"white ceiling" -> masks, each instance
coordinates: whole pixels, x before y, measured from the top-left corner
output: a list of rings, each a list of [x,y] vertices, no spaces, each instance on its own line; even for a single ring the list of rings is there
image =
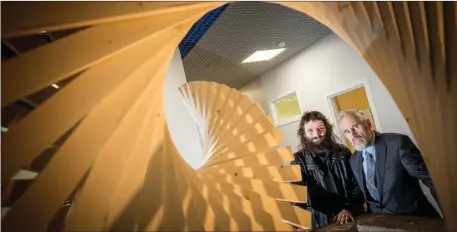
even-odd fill
[[[280,5],[263,2],[236,2],[230,4],[195,46],[185,57],[183,61],[186,74],[188,81],[204,80],[225,84],[233,88],[240,88],[275,66],[291,57],[331,33],[330,29],[316,21],[307,15]],[[281,42],[285,42],[285,51],[270,61],[242,64],[243,60],[258,50],[277,49]]]

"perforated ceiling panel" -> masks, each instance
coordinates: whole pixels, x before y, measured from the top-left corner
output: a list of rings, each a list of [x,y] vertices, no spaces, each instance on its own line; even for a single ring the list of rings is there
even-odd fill
[[[189,52],[198,42],[216,20],[227,7],[230,4],[226,4],[213,10],[207,13],[193,25],[189,31],[180,43],[179,46],[181,57],[184,58]]]
[[[332,31],[309,16],[283,6],[262,2],[234,2],[229,5],[185,57],[183,61],[186,75],[188,81],[194,81],[201,80],[222,83],[234,88],[239,88],[245,85],[273,67],[286,60],[314,43],[329,34]],[[242,61],[256,51],[260,50],[275,49],[280,47],[280,43],[285,43],[286,50],[272,60],[261,62],[242,64]]]

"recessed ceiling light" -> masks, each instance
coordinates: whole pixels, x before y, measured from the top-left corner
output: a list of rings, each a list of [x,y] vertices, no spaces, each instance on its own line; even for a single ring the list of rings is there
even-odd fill
[[[286,49],[284,48],[279,48],[281,49],[276,49],[257,51],[255,52],[243,61],[242,63],[250,63],[254,62],[267,61],[272,59],[281,53]]]
[[[54,88],[59,89],[60,87],[56,84],[52,84],[52,88],[53,86]]]

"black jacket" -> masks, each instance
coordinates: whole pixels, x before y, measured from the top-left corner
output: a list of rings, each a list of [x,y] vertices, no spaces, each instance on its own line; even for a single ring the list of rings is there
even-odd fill
[[[295,160],[291,163],[300,165],[302,176],[302,184],[307,186],[308,200],[308,208],[312,213],[312,228],[316,229],[332,223],[333,217],[339,213],[343,209],[350,211],[355,216],[363,212],[363,206],[364,200],[350,167],[349,160],[351,153],[346,147],[342,147],[341,150],[334,152],[327,152],[320,154],[316,154],[300,151],[294,154]]]
[[[421,155],[421,153],[408,136],[400,134],[390,133],[382,134],[375,132],[376,170],[376,175],[380,199],[379,202],[374,201],[366,190],[365,183],[365,175],[363,169],[363,159],[362,152],[356,151],[354,155],[350,158],[350,163],[360,188],[368,203],[368,211],[375,213],[388,214],[401,214],[423,216],[439,217],[438,213],[428,201],[425,196],[419,184],[418,179],[429,187],[432,195],[436,199],[436,191]]]

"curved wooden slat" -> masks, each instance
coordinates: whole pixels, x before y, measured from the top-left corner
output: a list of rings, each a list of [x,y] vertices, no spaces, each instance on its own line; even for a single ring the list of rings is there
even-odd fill
[[[199,172],[204,172],[226,168],[228,169],[236,167],[252,167],[268,165],[277,165],[282,164],[285,162],[290,161],[294,159],[291,149],[288,147],[280,147],[280,148],[262,153],[258,153],[250,155],[243,157],[238,157],[231,159],[225,160],[231,162],[225,162],[218,164],[213,165],[209,167],[199,169]]]
[[[121,174],[130,155],[136,155],[131,152],[138,140],[144,143],[141,139],[144,137],[148,127],[154,127],[154,124],[146,123],[157,116],[162,109],[157,107],[160,103],[162,91],[154,91],[155,85],[163,84],[152,80],[148,87],[135,103],[124,119],[127,123],[121,124],[112,135],[110,139],[104,146],[97,156],[92,167],[89,175],[78,199],[75,203],[65,225],[66,229],[71,231],[84,230],[102,230],[105,217],[108,213],[109,205],[113,192],[120,179]],[[91,207],[97,203],[97,207],[91,210],[89,215],[86,209]],[[105,168],[110,166],[110,169]]]
[[[125,167],[120,175],[119,181],[115,189],[112,193],[112,195],[107,213],[108,213],[106,221],[102,230],[109,230],[113,226],[115,222],[121,215],[123,211],[127,209],[128,205],[141,190],[147,174],[149,161],[155,158],[158,151],[161,152],[161,147],[164,131],[166,130],[164,122],[164,115],[162,114],[151,119],[150,124],[144,127],[149,130],[146,135],[141,137],[135,147],[131,152],[131,154],[126,162]],[[160,101],[155,107],[160,108],[162,107]],[[149,141],[155,141],[152,143]]]
[[[196,203],[202,211],[203,215],[201,216],[203,225],[207,231],[224,231],[228,228],[241,230],[252,227],[248,226],[250,219],[246,215],[242,208],[230,207],[230,199],[228,199],[219,195],[210,194],[207,184],[197,177],[197,173],[190,169],[189,165],[184,165],[184,171],[185,171],[183,176],[194,189],[195,194],[199,196],[198,200],[203,201],[200,205],[197,200]],[[245,216],[241,222],[238,217],[229,217],[227,211],[231,212],[230,216],[236,214],[239,216]]]
[[[195,21],[206,10],[211,9],[211,7],[183,11],[177,16],[174,14],[170,14],[155,16],[133,20],[111,23],[93,27],[49,44],[2,63],[2,108],[16,100],[26,96],[59,81],[84,70],[136,45],[140,45],[152,37],[167,36],[159,33],[165,30],[178,26],[184,21],[188,19]],[[28,68],[23,68],[24,64],[28,64]],[[178,34],[183,37],[184,32]],[[74,54],[72,57],[67,54]],[[52,68],[42,68],[44,67],[54,67]]]
[[[154,142],[143,140],[137,142],[139,155],[127,157],[125,168],[119,175],[119,182],[109,181],[114,193],[109,201],[100,202],[101,210],[93,213],[99,217],[101,211],[108,211],[107,222],[100,223],[101,218],[89,222],[110,230],[166,230],[203,228],[207,230],[265,230],[276,228],[291,230],[288,225],[309,228],[309,212],[290,206],[289,201],[306,201],[303,187],[295,188],[279,182],[300,180],[299,167],[282,167],[271,162],[284,161],[282,156],[267,160],[260,159],[270,148],[280,144],[281,134],[266,139],[261,137],[271,132],[276,133],[270,119],[257,111],[251,111],[259,106],[251,103],[234,89],[209,83],[190,83],[183,92],[199,120],[205,122],[201,130],[205,141],[209,141],[204,150],[208,153],[201,170],[192,170],[177,154],[168,136],[164,119],[160,117],[150,122],[157,130],[149,131],[146,138],[155,137]],[[449,231],[457,229],[457,222],[451,219],[457,215],[457,200],[454,196],[457,185],[448,178],[456,175],[457,153],[457,116],[456,43],[457,7],[455,3],[417,2],[400,3],[378,2],[349,3],[341,2],[286,2],[279,3],[310,15],[331,29],[359,53],[373,69],[389,91],[405,117],[423,154],[435,184]],[[210,8],[206,3],[191,3],[195,8],[190,9],[184,4],[175,8],[165,8],[170,3],[152,3],[140,10],[132,3],[131,8],[120,9],[118,3],[102,3],[114,7],[99,15],[92,10],[86,14],[61,16],[43,26],[51,28],[57,25],[69,27],[75,22],[85,25],[103,23],[50,45],[23,55],[4,64],[3,86],[8,87],[2,106],[90,66],[89,71],[134,47],[146,43],[147,39],[159,35],[165,27],[177,24]],[[148,82],[146,78],[133,84],[134,74],[127,76],[121,87],[107,91],[91,103],[90,111],[84,110],[87,116],[25,195],[13,207],[4,220],[3,229],[9,231],[28,230],[41,231],[57,210],[59,199],[66,197],[106,144],[113,140],[118,123],[130,109]],[[81,51],[82,44],[95,51],[93,56],[73,54],[72,61],[51,70],[60,61],[56,48],[68,49],[64,52]],[[87,199],[97,199],[96,195],[89,194],[100,181],[94,181],[87,186],[93,186],[75,205],[81,204],[74,213],[91,215]],[[123,25],[123,32],[106,30],[118,40],[108,45],[93,32],[102,28],[119,28]],[[158,72],[157,81],[164,78],[164,72],[158,70],[170,60],[168,56],[146,72],[152,75]],[[64,180],[56,190],[42,195],[52,182]],[[151,27],[143,31],[138,21],[146,22],[148,18],[158,20],[145,23]],[[34,221],[24,225],[18,221],[29,214]],[[172,38],[182,38],[186,31],[178,29]],[[15,88],[12,76],[17,76],[23,86]],[[38,8],[32,18],[46,12],[49,8]],[[281,209],[289,211],[288,218],[270,218],[283,216]],[[180,215],[178,224],[173,224],[172,214]],[[143,130],[132,130],[130,134],[138,137]],[[100,177],[93,176],[94,180],[107,174],[98,166]],[[26,133],[27,129],[17,126],[18,134]],[[173,184],[183,184],[182,188],[173,191]],[[56,114],[55,109],[48,108],[46,114]],[[97,159],[96,166],[110,161]],[[87,38],[86,44],[73,38]],[[19,22],[8,28],[20,29]],[[121,35],[126,31],[133,31],[133,35]],[[276,220],[285,219],[288,223],[280,224]],[[78,117],[65,116],[69,122]],[[7,159],[13,159],[13,153],[9,151]],[[271,213],[262,209],[264,202]],[[67,99],[78,96],[74,91]],[[111,67],[116,73],[121,67]],[[199,220],[193,224],[187,220]],[[184,205],[175,205],[182,200]],[[80,3],[86,7],[91,3]],[[55,177],[59,170],[61,176]],[[124,20],[129,17],[136,20]],[[173,41],[175,47],[179,41]],[[178,14],[171,13],[175,9]]]
[[[7,23],[2,28],[2,36],[7,38],[32,34],[37,34],[42,31],[46,31],[50,32],[60,30],[91,26],[152,16],[162,16],[165,14],[180,14],[189,10],[202,9],[206,10],[208,6],[215,7],[222,3],[209,2],[203,3],[181,2],[64,2],[7,2],[2,5],[2,20]]]
[[[186,179],[186,171],[178,167],[180,167],[188,165],[180,155],[176,153],[176,156],[169,155],[170,161],[173,162],[173,166],[172,170],[176,176],[176,181],[175,190],[177,190],[180,196],[177,198],[177,202],[181,203],[185,222],[184,231],[201,231],[205,230],[203,223],[203,210],[201,209],[201,205],[197,204],[196,197],[197,191],[193,190],[190,183]],[[232,230],[237,230],[237,228],[226,228]]]
[[[290,206],[290,204],[283,201],[279,201],[275,198],[283,198],[292,195],[287,195],[287,188],[285,188],[286,184],[279,185],[265,179],[259,180],[248,178],[227,176],[223,179],[216,177],[213,175],[205,175],[217,182],[220,186],[224,186],[223,192],[233,191],[242,197],[249,200],[256,205],[262,205],[262,208],[266,208],[268,213],[274,217],[270,220],[262,219],[258,219],[259,223],[263,225],[263,230],[284,230],[288,231],[289,230],[281,226],[277,227],[280,221],[279,219],[284,219],[294,221],[304,226],[311,227],[310,218],[310,212]],[[306,196],[306,190],[302,188],[303,189],[294,189],[292,194],[300,193],[302,196]],[[295,196],[287,201],[306,201],[306,197],[302,198]]]
[[[226,171],[219,173],[205,173],[208,177],[219,183],[224,183],[229,184],[233,186],[237,186],[242,189],[252,191],[259,194],[275,199],[286,199],[292,201],[307,202],[307,190],[305,186],[296,185],[288,184],[290,183],[279,182],[270,177],[267,173],[260,178],[256,178],[246,177],[238,175],[235,176],[233,171],[231,172]]]
[[[122,85],[130,78],[142,78],[134,73],[135,71],[155,54],[157,55],[152,62],[153,65],[152,70],[159,65],[158,61],[162,60],[164,56],[174,49],[174,44],[181,38],[170,39],[176,32],[178,28],[172,28],[162,34],[167,37],[154,37],[144,43],[143,45],[132,48],[86,71],[50,99],[42,104],[39,108],[33,111],[19,122],[11,127],[8,134],[3,135],[3,141],[4,143],[2,152],[5,156],[2,163],[2,183],[7,180],[22,166],[27,165],[47,147],[55,141],[70,127],[83,117],[102,99],[112,91]],[[19,146],[24,139],[28,140],[28,146]],[[111,67],[123,67],[120,71]],[[54,114],[49,114],[49,112],[59,112]],[[41,139],[33,139],[38,137]]]
[[[442,11],[437,3],[409,3],[412,21],[411,26],[416,40],[423,43],[416,43],[417,56],[413,56],[409,53],[404,53],[400,44],[400,40],[405,40],[402,35],[396,35],[396,31],[408,31],[408,25],[399,23],[401,15],[393,19],[391,12],[401,11],[397,7],[404,6],[378,2],[382,28],[370,28],[366,26],[360,29],[361,34],[348,28],[345,29],[345,33],[334,31],[346,41],[351,41],[350,45],[363,56],[375,71],[392,95],[403,114],[408,120],[411,129],[424,155],[437,188],[440,201],[445,215],[457,215],[455,207],[457,201],[451,197],[451,193],[456,191],[457,186],[445,177],[455,175],[455,170],[448,165],[455,165],[457,161],[454,156],[447,155],[455,152],[455,144],[450,143],[452,137],[455,141],[457,134],[454,121],[456,113],[452,106],[457,102],[454,92],[450,87],[455,80],[455,76],[451,76],[447,73],[428,71],[434,69],[448,69],[456,64],[443,62],[442,56],[449,57],[449,55],[432,49],[430,43],[434,43],[436,48],[442,48],[437,42],[441,36],[439,32],[433,34],[427,31],[444,27],[439,25],[455,25],[455,20],[450,19],[440,22],[440,15]],[[362,33],[367,34],[376,30],[380,32],[377,39],[364,48],[356,42]],[[327,24],[332,29],[339,27],[343,22],[336,20]],[[447,219],[448,228],[457,228],[455,223]],[[449,16],[455,9],[455,2],[448,7]],[[456,42],[455,36],[450,46]],[[385,30],[388,34],[383,34],[381,30]],[[316,17],[318,19],[325,16],[321,15]],[[344,16],[349,13],[341,12]],[[441,79],[449,81],[436,81]]]
[[[173,161],[172,157],[179,155],[179,154],[174,145],[170,135],[167,130],[165,135],[164,148],[165,146],[164,152],[163,165],[167,170],[164,174],[164,183],[163,198],[164,214],[159,230],[162,231],[181,231],[185,230],[186,226],[186,222],[184,213],[182,205],[183,202],[177,200],[179,197],[179,193],[177,190],[177,178],[182,178],[182,175],[176,174],[174,170],[183,166],[183,162],[180,166],[176,167]]]
[[[153,58],[135,72],[139,78],[132,78],[127,80],[122,87],[111,93],[83,120],[74,133],[61,148],[60,152],[58,152],[28,191],[16,204],[14,208],[9,212],[5,219],[4,228],[17,231],[22,230],[29,230],[33,228],[34,231],[44,230],[46,225],[59,206],[61,201],[68,195],[76,182],[92,164],[95,159],[98,152],[103,146],[118,126],[120,120],[122,120],[127,112],[138,97],[144,90],[154,72],[156,62]],[[34,223],[20,223],[27,214],[33,212],[34,210],[38,216],[34,217]],[[59,191],[53,191],[44,195],[42,193],[54,185],[60,185]],[[165,73],[166,66],[162,65],[161,70],[156,71],[158,78]],[[70,172],[65,175],[57,175],[62,168]],[[44,202],[48,203],[45,212],[40,204]],[[66,161],[72,157],[78,157],[74,162],[70,163]],[[79,146],[83,140],[86,146]],[[164,79],[157,78],[158,84]],[[169,54],[167,59],[171,60],[171,54]],[[92,130],[97,126],[97,130]]]

